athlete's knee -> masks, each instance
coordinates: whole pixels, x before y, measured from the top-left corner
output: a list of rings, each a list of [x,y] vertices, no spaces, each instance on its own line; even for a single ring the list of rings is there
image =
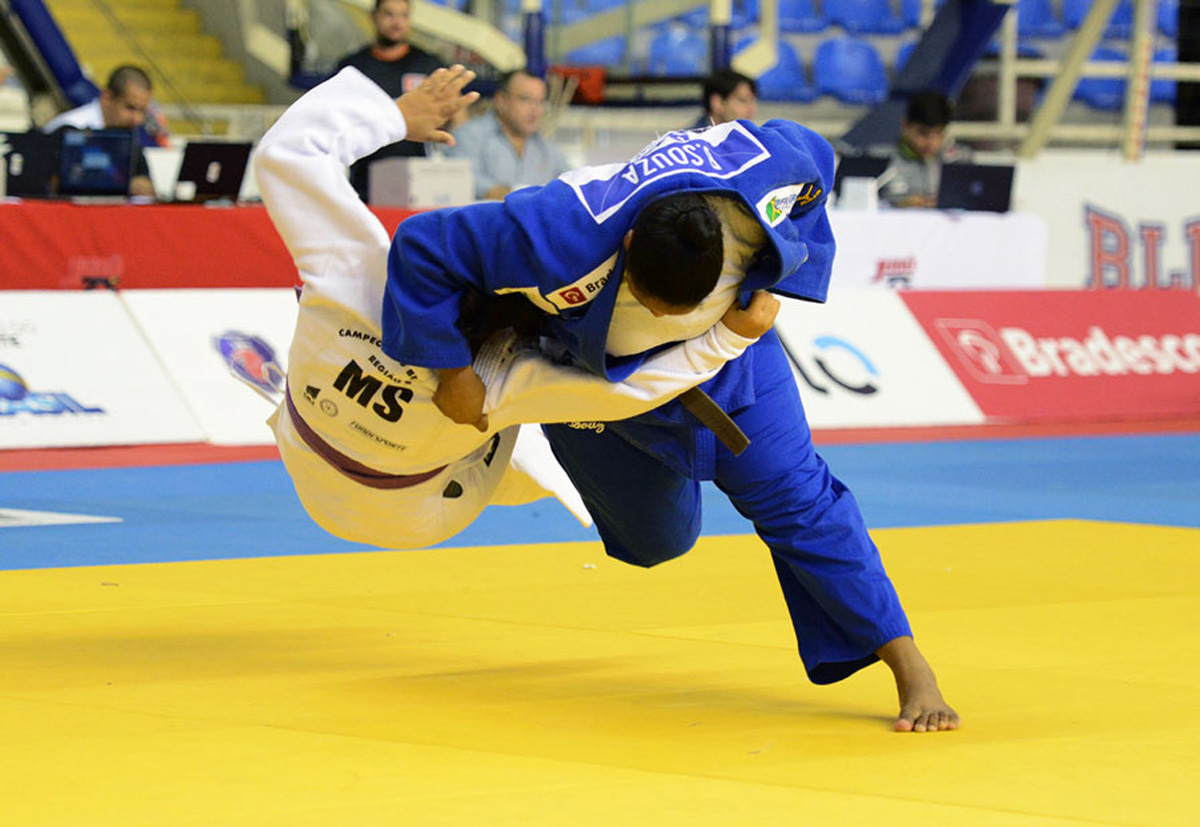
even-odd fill
[[[637,537],[627,538],[622,542],[605,540],[605,549],[608,556],[639,567],[649,568],[679,557],[688,552],[695,545],[699,532],[698,527],[681,530],[639,533]]]

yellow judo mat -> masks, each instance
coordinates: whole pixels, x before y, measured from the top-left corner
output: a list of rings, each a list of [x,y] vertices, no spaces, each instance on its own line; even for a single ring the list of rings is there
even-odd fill
[[[957,732],[894,734],[895,691],[881,663],[840,684],[819,688],[806,682],[768,553],[755,537],[707,537],[686,557],[648,571],[607,560],[593,543],[0,572],[0,826],[5,827],[275,827],[401,825],[637,825],[1062,826],[1200,826],[1200,530],[1056,520],[1035,523],[874,531],[924,651],[965,724]]]

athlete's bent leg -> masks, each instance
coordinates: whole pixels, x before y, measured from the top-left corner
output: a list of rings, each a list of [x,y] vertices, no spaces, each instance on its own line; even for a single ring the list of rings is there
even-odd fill
[[[677,557],[691,549],[699,535],[701,515],[699,483],[677,474],[661,462],[627,442],[611,429],[599,424],[590,429],[574,428],[568,425],[548,425],[543,428],[559,462],[567,472],[595,521],[608,555],[634,565],[649,567]]]

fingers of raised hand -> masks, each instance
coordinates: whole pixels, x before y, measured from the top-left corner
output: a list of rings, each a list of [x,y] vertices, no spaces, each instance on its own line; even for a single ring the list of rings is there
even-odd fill
[[[476,73],[466,68],[460,64],[456,64],[449,69],[450,75],[448,81],[448,85],[455,94],[459,93],[468,84],[476,78]]]

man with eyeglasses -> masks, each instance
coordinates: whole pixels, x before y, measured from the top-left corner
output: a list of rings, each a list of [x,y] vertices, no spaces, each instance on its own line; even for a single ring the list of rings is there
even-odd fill
[[[568,162],[562,150],[539,133],[544,116],[547,93],[546,82],[522,69],[504,75],[493,100],[493,110],[467,123],[455,131],[456,146],[448,151],[448,155],[469,159],[474,173],[476,198],[497,201],[520,187],[545,184],[569,169]]]

